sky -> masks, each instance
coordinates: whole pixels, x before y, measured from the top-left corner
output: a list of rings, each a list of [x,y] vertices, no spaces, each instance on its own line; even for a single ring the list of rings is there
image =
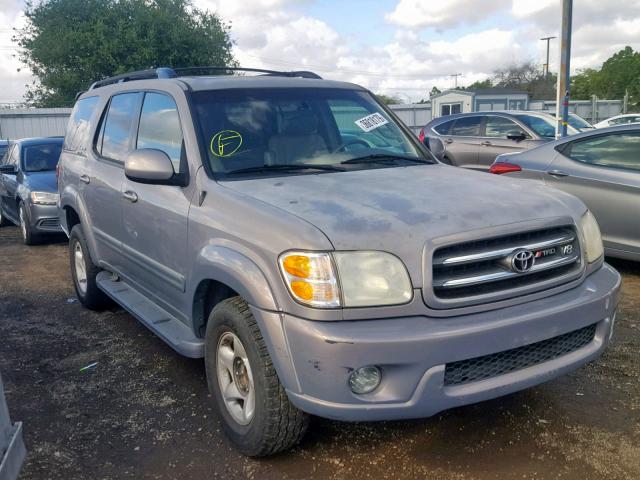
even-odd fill
[[[235,55],[241,66],[285,70],[311,69],[325,78],[349,81],[362,85],[378,93],[395,96],[406,102],[427,98],[432,86],[442,89],[455,87],[454,74],[462,74],[457,80],[459,85],[467,85],[486,78],[496,69],[529,60],[541,65],[545,62],[546,48],[540,37],[560,36],[561,0],[230,0],[192,0],[197,7],[215,12],[226,22],[230,23]],[[640,51],[640,0],[575,0],[571,67],[574,72],[582,68],[598,66],[611,55],[628,44]],[[23,0],[0,0],[0,103],[19,102],[32,78],[15,57],[16,48],[12,41],[12,28],[24,25]],[[551,43],[551,71],[556,71],[559,63],[559,38]]]

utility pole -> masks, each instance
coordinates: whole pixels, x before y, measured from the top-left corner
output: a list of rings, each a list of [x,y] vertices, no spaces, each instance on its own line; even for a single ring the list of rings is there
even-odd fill
[[[553,39],[558,38],[554,36],[548,36],[550,37],[546,37],[539,39],[542,41],[546,41],[547,45],[546,46],[546,62],[543,67],[543,73],[546,79],[547,76],[548,78],[549,72],[549,68],[550,46],[550,41]]]
[[[458,77],[464,75],[461,73],[454,73],[456,74],[451,74],[450,77],[453,77],[455,82],[455,88],[459,87],[458,86]]]
[[[573,0],[563,0],[562,22],[561,35],[561,47],[560,70],[558,78],[556,109],[556,117],[557,121],[556,132],[556,138],[566,137],[567,133],[568,112],[570,91],[570,66],[571,46],[572,24],[572,14]]]

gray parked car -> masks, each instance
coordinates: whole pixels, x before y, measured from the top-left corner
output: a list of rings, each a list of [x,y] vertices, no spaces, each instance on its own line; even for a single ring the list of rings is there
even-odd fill
[[[60,219],[68,234],[72,277],[79,300],[88,308],[102,308],[111,297],[181,354],[204,359],[209,387],[226,433],[243,453],[254,456],[271,454],[293,446],[307,429],[308,414],[348,421],[364,421],[426,417],[449,408],[485,400],[539,384],[594,360],[603,352],[612,334],[621,276],[604,262],[601,238],[593,216],[579,199],[550,188],[528,188],[528,183],[454,168],[438,163],[412,133],[372,93],[356,85],[323,80],[309,72],[272,72],[251,76],[193,76],[209,69],[185,70],[157,69],[99,81],[79,97],[69,123],[59,168]]]
[[[517,177],[530,178],[573,194],[581,198],[595,215],[602,231],[606,255],[640,261],[640,124],[623,126],[604,128],[565,138],[530,151],[499,157],[491,168],[492,172]]]
[[[20,139],[13,143],[0,161],[0,226],[11,222],[21,227],[22,236],[25,244],[31,245],[40,241],[44,234],[62,233],[58,217],[57,200],[56,168],[62,147],[62,137]]]
[[[427,146],[430,138],[439,138],[445,146],[444,162],[456,166],[484,170],[488,169],[499,154],[527,150],[551,141],[555,139],[555,120],[550,114],[519,111],[496,111],[458,114],[436,118],[427,124],[420,133],[420,138]],[[573,134],[578,132],[569,126],[569,133]]]

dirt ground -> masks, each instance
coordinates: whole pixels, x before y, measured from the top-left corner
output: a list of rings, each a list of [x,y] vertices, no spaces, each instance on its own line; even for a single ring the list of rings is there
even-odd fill
[[[67,247],[64,239],[49,245],[26,247],[21,244],[17,227],[0,229],[0,366],[13,419],[23,421],[28,452],[21,479],[175,478],[186,479],[244,478],[267,479],[320,478],[539,479],[640,479],[640,263],[611,261],[624,275],[623,294],[614,342],[602,358],[578,371],[536,388],[493,401],[452,410],[426,420],[361,424],[350,424],[314,419],[304,442],[291,452],[263,460],[244,459],[227,443],[213,414],[205,382],[203,362],[181,358],[128,314],[117,308],[99,314],[87,311],[76,301],[69,276]],[[97,367],[81,372],[80,368],[97,361]]]

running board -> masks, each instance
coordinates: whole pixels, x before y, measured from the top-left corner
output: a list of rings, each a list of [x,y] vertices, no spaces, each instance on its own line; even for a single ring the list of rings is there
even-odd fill
[[[99,288],[158,336],[176,351],[184,356],[192,358],[204,358],[204,340],[194,336],[193,332],[183,323],[138,292],[122,280],[114,281],[110,273],[104,271],[97,274],[96,281]]]

